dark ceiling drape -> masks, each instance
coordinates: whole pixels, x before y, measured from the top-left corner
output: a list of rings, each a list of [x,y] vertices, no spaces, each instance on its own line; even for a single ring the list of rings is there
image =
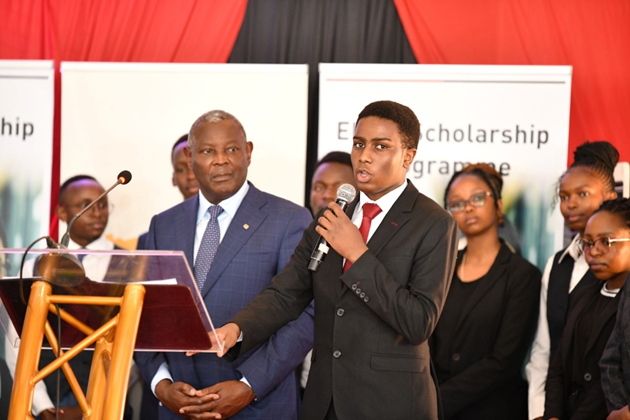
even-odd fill
[[[318,62],[360,63],[415,63],[416,61],[393,3],[389,0],[256,0],[249,2],[241,29],[229,59],[230,63],[268,63],[309,64],[309,88],[307,164],[307,174],[311,175],[317,156],[318,84]],[[307,179],[305,202],[308,202],[308,193],[311,179]]]
[[[570,125],[569,152],[568,161],[572,161],[572,151],[585,140],[608,140],[617,147],[623,160],[630,159],[630,143],[627,139],[630,128],[630,2],[625,0],[592,1],[588,0],[486,0],[482,2],[453,0],[394,0],[408,37],[418,62],[426,64],[476,64],[573,65]]]

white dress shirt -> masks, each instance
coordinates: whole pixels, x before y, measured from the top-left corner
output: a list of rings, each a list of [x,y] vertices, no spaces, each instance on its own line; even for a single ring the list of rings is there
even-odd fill
[[[528,399],[529,417],[531,419],[543,416],[545,403],[545,386],[549,366],[550,350],[551,343],[547,318],[547,297],[550,273],[553,265],[554,255],[549,258],[544,271],[541,282],[541,292],[538,325],[529,360],[525,369],[529,385]],[[589,269],[588,265],[583,255],[578,248],[577,243],[580,237],[578,233],[559,258],[559,263],[565,258],[571,258],[575,261],[572,272],[569,289],[569,293],[572,291]]]
[[[219,203],[223,211],[217,218],[220,231],[220,238],[219,243],[221,243],[230,224],[239,208],[249,189],[249,185],[246,181],[243,185],[235,194]],[[200,190],[199,193],[199,207],[197,217],[195,236],[194,240],[193,263],[196,264],[196,258],[205,231],[210,218],[208,211],[209,207],[214,205],[207,200]],[[165,362],[161,364],[151,382],[151,388],[154,394],[157,384],[162,380],[167,379],[174,383],[168,364]],[[244,376],[241,381],[245,383],[251,387],[251,386]]]

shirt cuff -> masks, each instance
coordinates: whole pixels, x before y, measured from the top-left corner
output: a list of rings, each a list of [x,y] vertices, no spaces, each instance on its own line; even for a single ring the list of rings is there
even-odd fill
[[[157,384],[162,380],[167,379],[173,382],[173,378],[172,377],[167,363],[165,362],[161,364],[151,382],[151,389],[157,399],[157,396],[155,392]]]
[[[237,338],[237,342],[242,342],[243,340],[243,333],[241,330],[241,332],[238,339]]]
[[[244,376],[239,380],[249,386],[251,389],[251,385],[245,377]]]

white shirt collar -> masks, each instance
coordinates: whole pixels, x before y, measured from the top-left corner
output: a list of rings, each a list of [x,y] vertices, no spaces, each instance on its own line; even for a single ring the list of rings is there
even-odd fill
[[[220,202],[219,204],[228,215],[233,218],[241,204],[249,189],[249,183],[246,181],[236,193],[230,197]],[[207,200],[199,189],[199,205],[197,219],[198,224],[203,218],[210,206],[214,205]]]
[[[104,236],[106,235],[101,235],[100,237],[89,244],[87,246],[83,247],[75,242],[70,238],[68,246],[68,249],[73,250],[81,249],[83,248],[89,250],[113,250],[115,245]]]
[[[378,205],[381,209],[383,215],[387,214],[396,201],[402,194],[407,186],[407,179],[400,186],[389,192],[375,201],[368,198],[366,194],[360,191],[359,205],[362,211],[363,205],[367,203],[374,203]]]
[[[577,261],[582,255],[581,251],[579,249],[577,244],[580,238],[580,234],[578,233],[573,239],[569,245],[564,251],[559,258],[558,263],[562,262],[566,255],[570,255],[573,259],[575,261]]]

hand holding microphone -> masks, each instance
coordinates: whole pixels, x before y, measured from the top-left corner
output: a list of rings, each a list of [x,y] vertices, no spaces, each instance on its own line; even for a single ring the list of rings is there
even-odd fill
[[[323,262],[331,246],[346,259],[354,254],[362,255],[365,250],[353,240],[358,237],[359,242],[365,246],[357,229],[345,213],[348,204],[354,200],[356,196],[356,190],[351,184],[343,184],[338,189],[336,203],[331,203],[327,210],[324,211],[318,221],[319,225],[315,229],[321,235],[316,244],[311,255],[311,258],[308,269],[315,272]]]

